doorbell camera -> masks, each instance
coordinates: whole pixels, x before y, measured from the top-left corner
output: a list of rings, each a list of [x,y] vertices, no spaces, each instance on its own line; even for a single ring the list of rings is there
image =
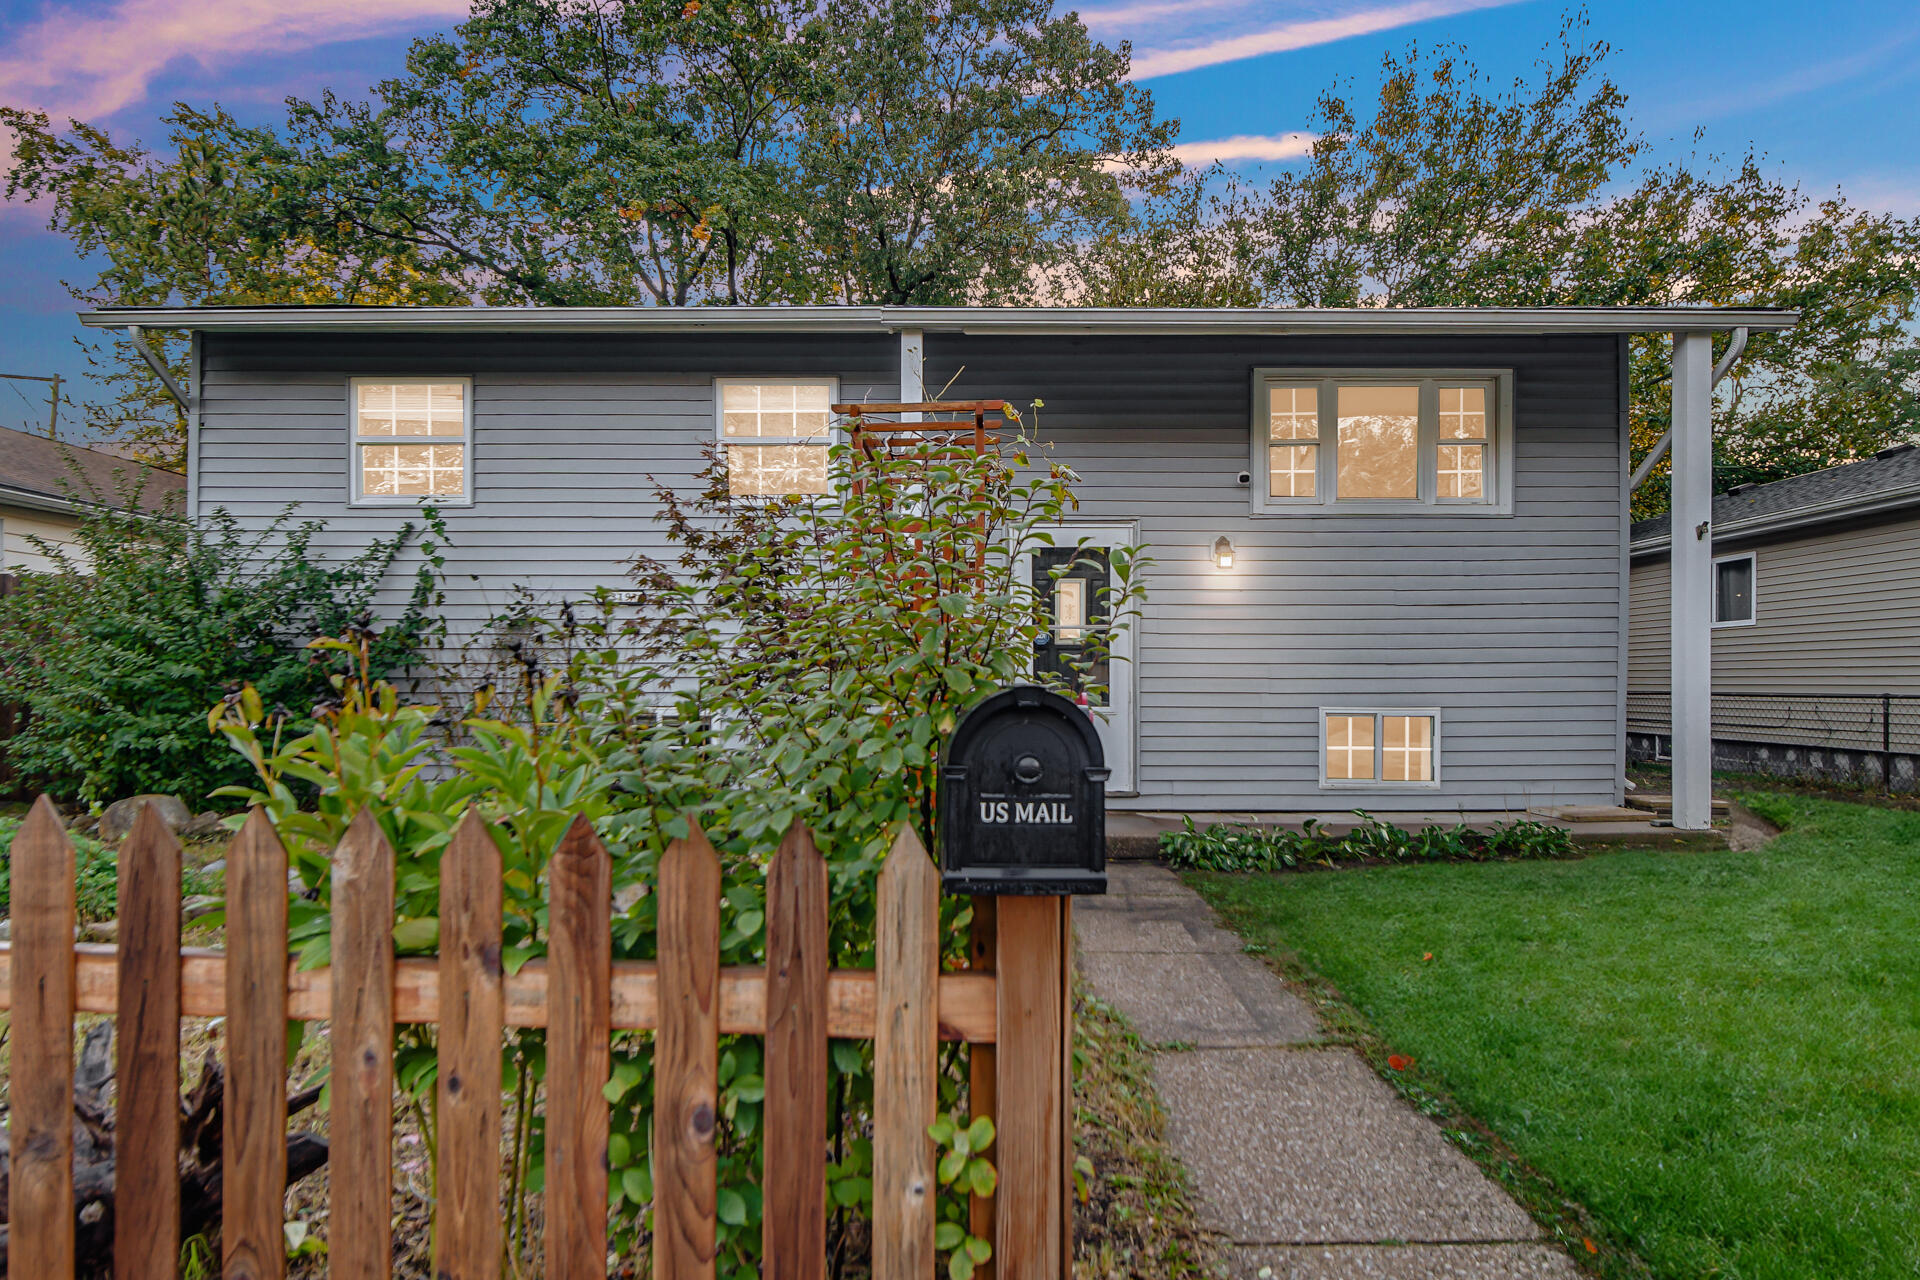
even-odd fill
[[[1238,473],[1237,482],[1242,485],[1248,485],[1251,481],[1251,474],[1247,471],[1242,471]]]

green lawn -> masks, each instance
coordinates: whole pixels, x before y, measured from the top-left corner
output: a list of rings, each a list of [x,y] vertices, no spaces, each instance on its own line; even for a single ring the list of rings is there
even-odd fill
[[[1787,831],[1760,853],[1609,853],[1574,862],[1418,866],[1269,876],[1194,875],[1189,878],[1251,940],[1293,956],[1336,986],[1388,1044],[1502,1138],[1664,1277],[1913,1277],[1920,1274],[1920,815],[1773,795],[1745,798]]]

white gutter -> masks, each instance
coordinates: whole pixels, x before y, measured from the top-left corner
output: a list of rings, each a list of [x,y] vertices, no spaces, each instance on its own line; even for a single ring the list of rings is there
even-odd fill
[[[126,337],[149,366],[160,378],[169,394],[183,413],[189,410],[186,395],[165,365],[147,345],[142,335],[142,325],[130,324],[126,326]]]
[[[1748,326],[1734,328],[1728,349],[1712,371],[1711,386],[1716,387],[1725,377],[1747,346]],[[1628,486],[1629,493],[1644,481],[1668,450],[1671,440],[1670,428],[1656,443],[1631,476]]]
[[[202,331],[523,332],[534,328],[559,332],[630,331],[834,332],[889,334],[912,330],[985,334],[1278,335],[1313,333],[1398,334],[1596,334],[1732,328],[1785,329],[1797,322],[1797,312],[1773,309],[1653,308],[1411,308],[1407,309],[823,307],[293,307],[117,308],[81,312],[82,325],[98,328],[154,327]]]
[[[1920,504],[1920,483],[1880,491],[1865,497],[1842,498],[1782,512],[1751,516],[1713,525],[1712,532],[1716,544],[1758,534],[1786,530],[1843,519],[1874,514]],[[1631,555],[1642,556],[1670,548],[1671,534],[1631,542]]]

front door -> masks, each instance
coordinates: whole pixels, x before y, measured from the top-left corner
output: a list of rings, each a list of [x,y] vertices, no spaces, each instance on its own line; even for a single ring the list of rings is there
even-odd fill
[[[1047,531],[1060,546],[1035,548],[1030,555],[1031,580],[1037,597],[1045,603],[1049,627],[1035,653],[1035,673],[1054,677],[1086,705],[1098,731],[1110,772],[1108,793],[1134,792],[1132,703],[1134,638],[1131,627],[1116,632],[1111,630],[1111,547],[1131,543],[1132,529],[1068,526]]]

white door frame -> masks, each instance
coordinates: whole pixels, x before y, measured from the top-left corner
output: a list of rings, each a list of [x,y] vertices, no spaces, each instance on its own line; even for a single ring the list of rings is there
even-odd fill
[[[1107,785],[1108,797],[1137,797],[1137,672],[1138,630],[1142,621],[1141,611],[1137,608],[1122,616],[1128,625],[1116,633],[1110,655],[1109,705],[1092,711],[1111,773]],[[1074,521],[1063,524],[1038,526],[1035,530],[1052,538],[1054,547],[1069,548],[1082,544],[1099,547],[1138,546],[1137,521]],[[1032,553],[1029,549],[1021,551],[1019,572],[1023,582],[1032,582]]]

